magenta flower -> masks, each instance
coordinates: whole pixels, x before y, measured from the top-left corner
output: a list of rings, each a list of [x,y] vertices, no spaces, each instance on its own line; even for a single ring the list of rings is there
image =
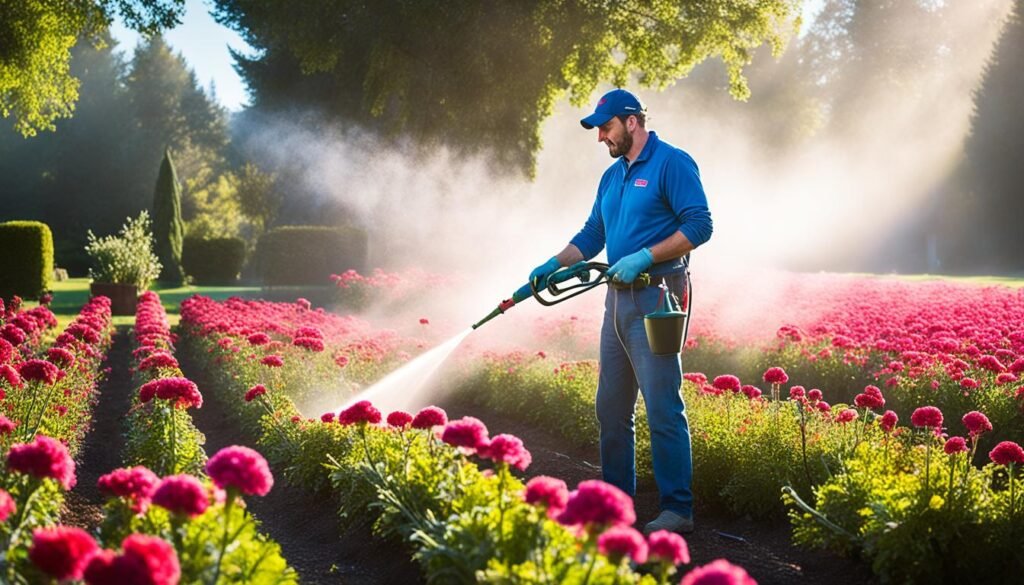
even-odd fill
[[[413,416],[407,412],[401,411],[396,411],[389,413],[386,420],[389,426],[400,429],[408,427],[413,420]]]
[[[247,340],[250,345],[257,346],[265,345],[271,341],[270,337],[267,334],[260,332],[249,335],[247,338]]]
[[[450,422],[444,427],[441,437],[442,441],[453,446],[473,451],[487,444],[488,440],[488,431],[483,422],[473,417],[468,416]]]
[[[166,351],[158,351],[151,354],[140,362],[138,369],[142,371],[146,371],[159,368],[168,369],[179,369],[179,364],[175,357]]]
[[[536,476],[528,481],[525,487],[524,500],[528,504],[545,507],[548,517],[554,518],[564,510],[569,496],[567,486],[563,480],[546,476]]]
[[[959,453],[966,452],[968,449],[965,438],[958,436],[954,436],[947,440],[944,445],[944,453],[951,455]]]
[[[0,489],[0,523],[5,522],[10,516],[16,512],[17,508],[16,504],[14,500],[7,491]]]
[[[146,383],[139,389],[139,396],[140,402],[146,403],[154,397],[173,402],[175,407],[179,408],[202,407],[203,399],[195,383],[183,377],[168,377],[166,378],[159,378]]]
[[[284,362],[282,357],[278,355],[266,355],[261,361],[262,364],[268,367],[282,367]]]
[[[839,412],[836,416],[836,421],[843,424],[851,422],[858,418],[858,412],[854,409],[848,408]]]
[[[338,415],[337,422],[345,426],[360,423],[378,424],[382,418],[381,412],[367,400],[362,400],[343,410]]]
[[[697,567],[686,574],[679,585],[757,585],[756,581],[741,567],[734,565],[723,559],[717,559],[709,564]]]
[[[1017,443],[1010,441],[1002,441],[991,450],[989,454],[991,460],[998,465],[1007,466],[1013,464],[1024,464],[1024,449]]]
[[[42,382],[47,385],[52,385],[63,376],[63,372],[54,364],[45,360],[35,359],[24,361],[18,368],[21,378],[25,380]]]
[[[74,354],[70,351],[62,347],[51,347],[47,352],[47,360],[56,365],[62,368],[69,368],[74,365],[76,359]]]
[[[737,376],[731,375],[720,375],[715,378],[712,385],[717,389],[730,391],[734,393],[739,393],[741,386],[740,380]]]
[[[274,482],[273,477],[266,460],[261,454],[250,448],[236,445],[224,448],[217,452],[207,463],[205,468],[211,480],[219,487],[228,491],[235,490],[246,495],[264,496],[270,491]]]
[[[321,422],[330,423],[334,422],[336,416],[334,412],[330,412],[323,413],[320,417]]]
[[[763,379],[766,383],[773,384],[783,384],[788,382],[789,378],[785,371],[780,367],[770,367],[763,375]]]
[[[312,352],[320,352],[324,351],[325,347],[323,340],[313,337],[300,337],[293,340],[293,345],[299,347],[303,348]]]
[[[519,438],[508,434],[499,434],[477,448],[478,454],[481,458],[489,459],[497,463],[504,463],[522,471],[526,469],[532,461],[532,457]]]
[[[48,478],[56,480],[67,490],[72,489],[76,482],[74,461],[70,456],[65,445],[59,441],[44,435],[39,435],[32,443],[24,444],[16,444],[11,447],[7,459],[7,465],[8,469],[33,476],[40,479]]]
[[[812,401],[820,401],[823,397],[823,392],[819,389],[812,389],[807,392],[807,398]]]
[[[159,537],[140,534],[131,534],[122,541],[122,552],[119,556],[114,551],[102,550],[90,557],[84,572],[85,582],[89,585],[118,585],[135,584],[158,585],[177,585],[180,579],[180,565],[173,546]]]
[[[931,428],[937,431],[941,428],[943,421],[943,416],[940,410],[933,406],[924,406],[916,409],[911,416],[911,422],[915,427]]]
[[[599,480],[588,480],[580,483],[575,491],[570,493],[565,509],[557,518],[558,522],[564,525],[589,527],[593,525],[603,527],[622,525],[632,525],[636,520],[632,498],[617,487]]]
[[[799,400],[805,398],[806,394],[805,387],[800,385],[795,385],[790,388],[789,392],[789,396],[791,400]]]
[[[85,531],[77,527],[55,526],[56,527],[36,529],[33,533],[32,544],[28,552],[29,558],[35,566],[48,576],[58,580],[72,580],[81,579],[83,571],[90,557],[98,548],[96,541]]]
[[[100,477],[98,481],[98,487],[101,492],[111,496],[125,498],[130,502],[132,510],[139,514],[144,513],[148,507],[159,480],[155,473],[143,466],[138,466],[131,468],[120,468]]]
[[[648,548],[649,558],[653,561],[658,561],[673,565],[686,564],[690,563],[690,555],[687,543],[683,537],[677,534],[664,530],[659,530],[649,535],[648,540]]]
[[[16,369],[10,365],[6,364],[0,366],[0,377],[4,380],[13,388],[18,388],[22,386],[22,380],[20,375]]]
[[[195,477],[185,474],[164,477],[157,486],[152,498],[152,503],[164,508],[175,514],[191,517],[199,516],[210,506],[207,492],[202,483]]]
[[[14,431],[18,424],[4,416],[5,415],[0,414],[0,436],[4,436],[9,435]]]
[[[980,435],[993,429],[992,425],[987,416],[979,411],[972,411],[965,414],[962,418],[962,422],[968,430],[973,439]]]
[[[256,384],[247,391],[244,397],[245,402],[250,402],[260,396],[267,394],[267,389],[264,385],[260,384]]]
[[[762,391],[758,388],[752,385],[743,385],[740,390],[751,400],[757,399],[762,395]]]
[[[879,425],[882,430],[887,433],[891,432],[897,424],[899,419],[897,414],[891,410],[887,410],[881,417]]]
[[[648,546],[642,534],[630,526],[614,526],[603,532],[598,538],[597,544],[599,552],[609,558],[613,564],[618,564],[624,559],[628,558],[638,564],[642,564],[647,561],[648,553]]]

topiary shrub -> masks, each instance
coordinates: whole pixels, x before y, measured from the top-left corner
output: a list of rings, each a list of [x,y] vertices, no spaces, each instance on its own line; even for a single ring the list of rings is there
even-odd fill
[[[295,226],[283,226],[272,230],[260,237],[254,258],[264,285],[268,286],[291,285],[329,285],[330,275],[352,268],[358,271],[366,271],[369,238],[364,230],[354,227]]]
[[[236,282],[245,260],[246,253],[244,239],[231,237],[223,238],[208,238],[188,237],[184,239],[182,262],[186,274],[192,278],[196,284],[231,284]]]
[[[53,267],[53,239],[51,231],[45,223],[34,221],[11,221],[0,224],[0,298],[8,298],[14,295],[30,298],[38,298],[49,288]]]

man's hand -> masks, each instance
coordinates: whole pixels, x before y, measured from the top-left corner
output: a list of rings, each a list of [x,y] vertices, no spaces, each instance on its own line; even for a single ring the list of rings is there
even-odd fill
[[[528,281],[531,282],[538,291],[547,287],[547,278],[562,266],[557,257],[551,257],[548,261],[534,269],[531,273]]]
[[[618,282],[629,284],[633,282],[638,276],[641,273],[653,264],[653,256],[651,252],[647,247],[640,250],[640,251],[622,258],[611,267],[607,272],[607,276]]]

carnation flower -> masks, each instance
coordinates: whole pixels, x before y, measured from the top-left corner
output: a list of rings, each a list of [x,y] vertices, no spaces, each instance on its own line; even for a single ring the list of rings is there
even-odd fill
[[[12,324],[6,324],[0,328],[0,336],[11,344],[15,346],[21,345],[27,338],[27,337],[24,331]]]
[[[831,407],[829,403],[823,400],[821,400],[814,405],[820,412],[827,413],[831,412]]]
[[[310,310],[312,306],[310,301],[301,297],[296,300],[296,304],[303,310]]]
[[[969,389],[977,389],[980,385],[978,381],[973,378],[969,377],[964,377],[960,379],[959,383],[962,388]]]
[[[360,423],[379,424],[382,418],[381,412],[367,400],[362,400],[339,412],[337,419],[338,423],[344,425],[350,425]]]
[[[839,412],[836,416],[836,421],[843,424],[854,421],[858,418],[858,412],[854,409],[848,408]]]
[[[763,378],[766,383],[773,384],[783,384],[788,382],[789,378],[785,371],[780,367],[771,367],[763,373]]]
[[[427,325],[429,324],[429,320],[426,318],[421,318],[420,317],[419,322],[421,325]]]
[[[345,368],[348,364],[350,360],[347,356],[343,355],[338,355],[334,360],[336,365],[340,368]]]
[[[84,572],[85,581],[89,585],[131,585],[135,584],[156,585],[177,585],[180,579],[180,565],[173,546],[159,537],[141,534],[131,534],[122,541],[122,553],[118,555],[112,551],[102,550],[90,558]]]
[[[738,393],[740,391],[741,385],[739,378],[733,375],[721,375],[714,378],[713,385],[716,389],[723,390],[728,390],[734,393]]]
[[[954,436],[947,440],[944,445],[944,453],[951,455],[958,453],[966,452],[968,449],[965,438],[958,436]]]
[[[161,480],[153,494],[152,503],[164,508],[175,514],[193,517],[200,515],[208,508],[209,502],[206,490],[201,482],[195,477],[185,474],[167,476]]]
[[[7,457],[7,465],[8,469],[33,476],[40,479],[50,478],[56,480],[67,490],[72,489],[76,482],[74,461],[70,456],[65,445],[59,441],[44,435],[39,435],[32,443],[24,444],[16,444],[11,447]]]
[[[618,564],[623,559],[628,558],[639,565],[647,562],[648,552],[648,546],[642,534],[630,526],[615,526],[603,532],[598,538],[597,544],[599,552],[609,558],[613,564]]]
[[[19,365],[19,373],[22,379],[30,381],[37,381],[42,382],[47,385],[52,385],[63,376],[63,372],[53,363],[44,360],[36,359],[32,359],[26,361]]]
[[[885,405],[885,401],[881,393],[877,387],[871,386],[867,388],[874,388],[876,392],[868,392],[866,391],[855,396],[854,402],[855,406],[872,410],[881,408]]]
[[[267,334],[260,332],[249,335],[247,338],[248,344],[255,346],[265,345],[271,341],[270,337]]]
[[[6,436],[11,434],[17,426],[17,423],[8,419],[5,415],[0,414],[0,435]]]
[[[990,355],[983,355],[978,360],[978,365],[987,370],[997,373],[1006,371],[1007,369],[1000,361],[997,357]]]
[[[745,385],[741,387],[741,390],[749,399],[753,400],[758,398],[762,395],[762,391],[758,388],[752,385]]]
[[[967,413],[961,418],[964,425],[968,430],[973,439],[980,435],[993,429],[993,426],[986,415],[978,411],[972,411]]]
[[[85,531],[77,527],[57,526],[56,527],[36,529],[33,533],[32,544],[29,549],[28,555],[33,564],[48,576],[58,580],[80,580],[89,557],[99,548],[94,539]]]
[[[707,383],[708,381],[706,375],[702,373],[698,372],[693,372],[682,374],[684,379],[699,386]]]
[[[256,384],[247,391],[244,397],[245,402],[250,402],[259,396],[261,396],[267,393],[267,389],[264,385],[260,384]]]
[[[159,378],[146,383],[140,388],[139,397],[141,402],[148,402],[154,395],[158,398],[174,402],[175,407],[181,408],[202,407],[203,399],[195,383],[183,377],[168,377],[166,378]]]
[[[413,420],[413,416],[407,412],[401,411],[394,411],[389,414],[386,420],[389,426],[396,428],[407,428]]]
[[[293,340],[293,345],[306,349],[313,352],[322,352],[325,348],[324,344],[322,340],[314,337],[300,337]]]
[[[70,351],[61,347],[51,347],[47,352],[47,360],[56,365],[62,368],[69,368],[74,365],[76,359],[74,354]]]
[[[575,491],[570,493],[565,509],[557,518],[558,523],[568,526],[581,526],[585,527],[596,526],[604,527],[622,525],[632,525],[636,520],[632,498],[617,487],[599,480],[588,480],[580,483]]]
[[[489,459],[497,463],[504,463],[523,471],[527,468],[532,461],[532,457],[519,438],[508,434],[500,434],[485,442],[477,448],[478,454],[481,458]]]
[[[806,395],[805,387],[800,385],[795,385],[790,388],[789,392],[789,396],[791,400],[799,400],[805,397]]]
[[[0,489],[0,523],[5,522],[12,514],[16,512],[17,508],[16,504],[14,500],[7,491]]]
[[[1010,384],[1018,381],[1019,379],[1017,375],[1013,373],[1007,372],[997,374],[996,383],[1002,385]]]
[[[0,364],[4,364],[10,361],[14,354],[14,346],[9,342],[6,339],[0,338]]]
[[[412,421],[411,426],[417,429],[430,429],[436,426],[441,426],[446,425],[448,421],[446,413],[443,409],[435,406],[429,406],[420,410],[415,416]]]
[[[991,450],[989,454],[991,460],[998,465],[1024,464],[1024,449],[1017,443],[1010,441],[1002,441]]]
[[[448,423],[443,430],[441,437],[442,441],[453,446],[472,451],[487,444],[488,438],[488,431],[483,422],[473,417],[468,416]]]
[[[100,477],[98,481],[98,487],[101,492],[114,497],[122,497],[128,499],[134,512],[141,514],[146,511],[157,485],[160,480],[155,473],[142,465],[130,468],[120,468]]]
[[[157,368],[172,369],[177,369],[180,367],[178,362],[175,357],[166,351],[158,351],[151,354],[140,362],[138,369],[142,371],[146,371]]]
[[[284,362],[282,357],[278,355],[266,355],[261,361],[262,364],[268,367],[282,367]]]
[[[887,433],[891,432],[897,424],[899,419],[897,413],[891,410],[887,410],[881,417],[879,425],[882,430]]]
[[[224,448],[217,452],[207,463],[205,468],[212,481],[219,487],[228,491],[235,490],[246,495],[265,496],[273,486],[274,481],[266,460],[261,454],[250,448],[236,445]]]
[[[303,326],[298,328],[295,332],[294,337],[297,338],[310,337],[312,338],[323,339],[323,333],[318,329],[314,327],[307,326]]]
[[[649,558],[654,561],[658,561],[673,565],[686,564],[690,563],[690,555],[686,541],[683,537],[675,533],[664,530],[659,530],[649,535],[648,540],[648,546]]]
[[[823,392],[819,389],[812,389],[807,392],[807,398],[812,401],[820,401],[823,397]]]
[[[686,574],[679,585],[757,585],[756,581],[741,567],[730,563],[724,559],[717,559],[709,564],[697,567]]]
[[[567,486],[563,480],[546,476],[536,476],[528,481],[525,487],[524,500],[528,504],[546,507],[548,517],[554,518],[564,510],[569,497]]]
[[[911,416],[911,423],[917,427],[932,428],[937,431],[941,428],[943,421],[943,416],[940,410],[933,406],[924,406],[916,409]]]
[[[320,417],[321,422],[330,423],[334,422],[336,415],[334,412],[330,412],[323,413]]]

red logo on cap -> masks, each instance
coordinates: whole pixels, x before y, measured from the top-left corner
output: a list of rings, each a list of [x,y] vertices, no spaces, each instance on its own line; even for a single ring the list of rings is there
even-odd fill
[[[604,98],[603,98],[598,102],[598,106],[604,105],[605,104],[607,100]]]

